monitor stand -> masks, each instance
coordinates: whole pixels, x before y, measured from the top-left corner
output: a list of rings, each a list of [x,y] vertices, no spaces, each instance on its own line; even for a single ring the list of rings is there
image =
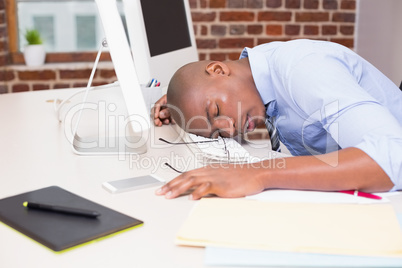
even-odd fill
[[[75,154],[82,155],[104,155],[127,154],[142,154],[147,152],[147,148],[146,141],[141,137],[137,136],[133,136],[107,137],[108,144],[104,145],[99,141],[99,137],[93,136],[83,137],[79,137],[76,133],[73,142],[73,150]]]
[[[131,136],[124,132],[125,136],[107,137],[101,138],[98,132],[98,136],[88,136],[82,137],[78,135],[77,131],[82,115],[82,113],[85,108],[89,92],[94,87],[91,87],[92,82],[103,48],[108,46],[106,40],[103,40],[99,48],[91,74],[86,88],[76,124],[72,134],[72,150],[79,155],[101,155],[142,154],[147,152],[147,141],[142,138],[141,134]],[[112,87],[112,90],[121,90],[120,86]],[[143,134],[148,134],[147,129]],[[109,98],[111,96],[106,96],[105,100]],[[123,102],[119,102],[121,106],[124,101]]]
[[[82,102],[76,105],[77,109],[71,109],[73,114],[68,116],[72,122],[74,116],[76,119],[74,123],[75,126],[70,135],[73,152],[79,155],[105,155],[142,154],[147,152],[147,142],[149,130],[145,129],[140,133],[133,132],[131,123],[136,123],[136,117],[129,117],[121,90],[120,85],[115,83],[107,87],[103,86],[86,88]],[[88,99],[88,95],[89,91],[97,91],[91,94],[92,98]]]

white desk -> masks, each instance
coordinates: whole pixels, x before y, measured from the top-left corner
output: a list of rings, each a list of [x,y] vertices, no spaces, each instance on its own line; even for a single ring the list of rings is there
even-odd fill
[[[176,137],[176,133],[169,125],[154,129],[155,145],[151,147],[147,153],[134,161],[129,159],[119,160],[117,156],[78,156],[73,153],[64,133],[64,127],[55,119],[53,104],[46,101],[55,97],[63,98],[71,94],[72,90],[58,90],[0,95],[0,120],[2,127],[0,138],[0,168],[1,172],[0,197],[1,198],[53,185],[57,185],[86,198],[146,222],[143,226],[60,254],[55,253],[3,224],[0,224],[0,267],[7,267],[176,267],[204,267],[204,248],[179,247],[174,244],[175,236],[196,201],[188,200],[186,196],[171,200],[154,195],[155,187],[113,195],[102,188],[101,184],[105,181],[125,178],[154,173],[168,180],[173,178],[178,174],[162,165],[167,161],[174,161],[177,156],[189,163],[189,168],[195,168],[198,164],[186,146],[177,146],[173,149],[156,141],[161,136],[167,139]],[[394,201],[400,214],[402,210],[402,199],[399,195]]]
[[[110,180],[128,178],[155,172],[167,179],[175,178],[176,173],[163,166],[163,162],[176,155],[183,156],[192,156],[186,146],[178,146],[173,153],[171,148],[150,148],[145,156],[154,161],[157,165],[148,161],[139,161],[143,168],[128,158],[120,161],[117,156],[80,156],[73,154],[71,147],[64,135],[64,127],[56,119],[53,109],[53,104],[45,101],[56,97],[70,96],[72,90],[63,90],[0,95],[0,121],[2,125],[0,142],[1,154],[0,159],[1,175],[0,198],[52,185],[57,185],[93,201],[144,221],[143,226],[106,239],[65,252],[61,254],[57,254],[22,235],[5,225],[0,223],[0,267],[161,267],[191,267],[201,267],[203,263],[203,249],[176,247],[173,242],[175,235],[195,202],[184,197],[169,201],[154,194],[156,187],[114,195],[101,188],[102,182]],[[165,138],[178,135],[170,126],[155,129],[156,137],[162,133]]]
[[[175,235],[196,201],[188,200],[186,196],[172,200],[154,195],[155,187],[113,195],[102,188],[101,184],[105,181],[121,179],[154,173],[167,180],[174,178],[177,173],[164,166],[164,162],[174,163],[181,160],[183,170],[185,164],[189,170],[199,165],[187,147],[183,145],[172,148],[158,141],[159,136],[172,140],[178,136],[171,126],[164,126],[160,128],[153,128],[152,135],[155,143],[145,155],[136,156],[132,159],[128,156],[123,161],[117,156],[79,156],[74,154],[64,132],[66,127],[56,120],[52,102],[46,102],[55,98],[65,98],[71,94],[72,90],[59,90],[37,92],[19,93],[0,96],[0,120],[2,127],[0,138],[1,155],[0,160],[1,175],[0,198],[2,198],[52,185],[57,185],[86,198],[146,222],[143,226],[106,239],[59,254],[55,253],[3,224],[0,224],[0,267],[25,267],[29,266],[54,267],[203,267],[203,249],[199,248],[178,247],[174,243]],[[80,101],[82,96],[73,99]]]

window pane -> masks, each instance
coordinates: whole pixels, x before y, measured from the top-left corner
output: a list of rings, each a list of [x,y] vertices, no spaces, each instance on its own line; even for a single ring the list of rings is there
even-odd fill
[[[40,33],[48,52],[64,52],[89,51],[96,51],[101,43],[104,35],[96,4],[93,0],[77,0],[73,1],[67,0],[55,0],[51,1],[41,0],[16,0],[18,13],[19,47],[21,52],[26,44],[24,37],[26,29],[36,28]],[[121,1],[118,1],[118,8],[123,15],[123,5]]]
[[[33,22],[34,28],[38,30],[41,34],[42,39],[47,51],[54,51],[55,44],[54,37],[54,17],[52,16],[33,16]]]
[[[95,50],[97,45],[96,44],[96,17],[94,16],[76,16],[76,32],[77,50]]]

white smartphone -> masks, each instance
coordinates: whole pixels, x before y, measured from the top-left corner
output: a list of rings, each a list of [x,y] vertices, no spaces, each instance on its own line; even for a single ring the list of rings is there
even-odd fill
[[[147,176],[142,176],[111,181],[104,182],[102,185],[105,189],[111,193],[118,193],[135,190],[153,186],[160,184],[164,184],[165,182],[164,180],[154,175],[145,175]]]

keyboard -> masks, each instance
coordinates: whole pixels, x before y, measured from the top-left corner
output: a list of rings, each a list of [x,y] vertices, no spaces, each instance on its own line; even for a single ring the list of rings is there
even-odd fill
[[[249,152],[244,148],[235,140],[231,138],[225,138],[219,137],[216,139],[212,139],[188,133],[181,133],[183,140],[194,154],[198,158],[202,158],[202,160],[209,162],[226,162],[230,163],[241,162],[249,162],[250,158]]]

